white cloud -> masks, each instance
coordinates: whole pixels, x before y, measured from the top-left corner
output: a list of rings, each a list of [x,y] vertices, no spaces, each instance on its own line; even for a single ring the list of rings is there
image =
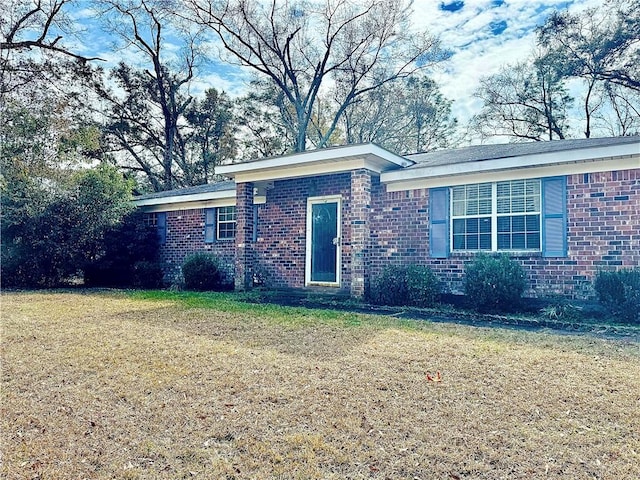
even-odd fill
[[[455,12],[441,11],[439,1],[422,1],[414,3],[413,27],[417,29],[426,29],[432,33],[440,36],[443,46],[454,51],[451,59],[440,69],[434,71],[433,75],[440,85],[445,96],[454,101],[453,112],[461,124],[465,124],[472,115],[478,111],[481,105],[472,96],[478,85],[480,77],[490,75],[499,71],[502,66],[525,60],[531,53],[535,45],[535,28],[543,23],[549,14],[556,9],[561,10],[568,7],[571,12],[599,5],[598,0],[506,0],[499,5],[492,0],[466,0],[462,9]],[[501,34],[493,35],[490,25],[495,22],[506,22],[506,28]]]
[[[238,69],[232,69],[225,66],[225,68],[198,75],[191,84],[191,93],[195,95],[201,94],[206,90],[213,87],[219,91],[225,91],[231,98],[241,96],[247,93],[247,89],[248,73]]]
[[[600,5],[601,0],[505,0],[501,2],[494,0],[465,0],[463,8],[455,12],[442,11],[438,0],[415,0],[413,5],[412,28],[419,30],[427,30],[440,36],[443,46],[454,51],[451,59],[432,72],[447,97],[454,101],[453,112],[463,126],[481,106],[473,96],[480,77],[496,73],[504,65],[525,60],[535,45],[535,27],[542,24],[552,10],[568,8],[571,12]],[[72,12],[74,21],[87,29],[81,39],[73,42],[76,51],[82,54],[99,56],[105,59],[104,67],[112,67],[122,60],[135,63],[135,54],[127,51],[112,51],[114,36],[102,30],[99,21],[92,10],[85,8]],[[192,93],[197,94],[211,87],[226,91],[231,96],[244,95],[247,90],[247,81],[252,74],[250,70],[227,64],[212,58],[200,71],[192,86]],[[177,61],[180,51],[174,36],[165,47],[167,56]],[[201,44],[203,50],[216,57],[217,43],[209,39]],[[492,31],[492,24],[506,22],[506,29],[496,36]]]

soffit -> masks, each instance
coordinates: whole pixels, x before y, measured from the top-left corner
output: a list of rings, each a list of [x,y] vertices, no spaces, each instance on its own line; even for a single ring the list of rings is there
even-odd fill
[[[217,166],[216,173],[233,178],[237,183],[266,181],[346,172],[363,168],[379,173],[395,169],[411,166],[414,162],[392,153],[374,144],[363,144],[329,148],[229,165]]]
[[[635,168],[640,168],[640,138],[636,137],[636,142],[597,147],[581,148],[559,152],[551,152],[502,158],[496,158],[448,164],[432,165],[419,163],[407,169],[382,173],[380,177],[382,183],[387,184],[388,190],[395,191],[441,185],[467,183],[466,179],[479,178],[497,178],[501,176],[526,175],[525,171],[536,171],[541,173],[547,170],[566,174]]]

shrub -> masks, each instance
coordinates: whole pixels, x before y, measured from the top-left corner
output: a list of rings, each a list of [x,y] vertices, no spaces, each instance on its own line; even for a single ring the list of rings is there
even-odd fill
[[[412,265],[407,268],[406,274],[409,305],[420,307],[429,307],[434,305],[438,300],[441,290],[441,286],[439,280],[430,268],[424,266]]]
[[[518,307],[525,288],[525,273],[521,265],[504,254],[494,255],[480,254],[466,268],[464,283],[465,294],[470,305],[479,312],[501,312],[512,311]]]
[[[162,285],[162,277],[158,261],[159,248],[157,230],[144,224],[142,211],[137,210],[124,217],[121,223],[105,232],[102,250],[96,255],[94,260],[88,263],[84,269],[84,275],[85,285],[95,287],[113,287],[126,288],[130,287],[143,288],[156,288]],[[145,263],[137,269],[146,269],[147,273],[136,272],[136,266],[141,262]],[[151,275],[148,279],[142,277],[142,275]]]
[[[120,224],[124,216],[134,208],[130,201],[131,182],[123,178],[115,168],[103,165],[93,169],[79,171],[62,181],[51,179],[43,181],[39,176],[29,178],[24,176],[21,168],[2,172],[9,181],[0,181],[0,193],[3,213],[0,217],[2,263],[0,266],[3,286],[48,288],[63,285],[74,278],[99,257],[107,244],[105,237],[106,233]]]
[[[440,292],[440,284],[434,273],[428,267],[412,265],[410,266],[388,266],[384,268],[381,274],[372,280],[367,293],[367,299],[372,303],[382,305],[402,305],[422,307],[429,307],[436,303]]]
[[[134,264],[133,269],[133,286],[136,288],[152,289],[161,288],[163,285],[163,272],[159,263],[150,261],[139,261]]]
[[[217,258],[211,254],[203,252],[199,252],[191,255],[186,258],[182,266],[182,272],[184,279],[184,285],[187,290],[205,291],[212,290],[225,290],[229,288],[229,284]]]
[[[632,323],[640,323],[640,269],[625,269],[617,271],[600,271],[596,276],[594,283],[594,288],[596,292],[600,303],[609,309],[612,315],[622,321]]]
[[[583,316],[582,312],[583,308],[573,304],[566,297],[559,295],[553,295],[547,299],[548,304],[543,308],[539,310],[542,316],[550,320],[559,321],[578,321],[582,320]]]

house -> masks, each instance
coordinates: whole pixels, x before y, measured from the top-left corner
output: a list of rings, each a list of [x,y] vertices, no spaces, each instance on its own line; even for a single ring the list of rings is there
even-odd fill
[[[528,275],[529,295],[543,296],[553,292],[584,299],[591,295],[590,285],[597,270],[636,267],[640,264],[640,136],[478,146],[404,156],[399,156],[373,144],[343,146],[221,166],[216,170],[231,181],[140,196],[135,200],[161,235],[161,258],[168,280],[178,273],[185,255],[197,251],[214,252],[234,277],[237,289],[246,289],[257,283],[274,288],[317,288],[363,296],[369,280],[387,265],[411,263],[430,266],[452,293],[461,291],[465,265],[479,251],[506,252],[523,265]]]

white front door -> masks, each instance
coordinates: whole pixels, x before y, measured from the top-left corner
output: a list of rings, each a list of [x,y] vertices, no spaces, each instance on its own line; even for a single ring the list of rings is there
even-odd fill
[[[341,199],[338,195],[330,197],[312,197],[308,199],[307,211],[306,264],[305,285],[321,285],[340,286],[341,234]]]

